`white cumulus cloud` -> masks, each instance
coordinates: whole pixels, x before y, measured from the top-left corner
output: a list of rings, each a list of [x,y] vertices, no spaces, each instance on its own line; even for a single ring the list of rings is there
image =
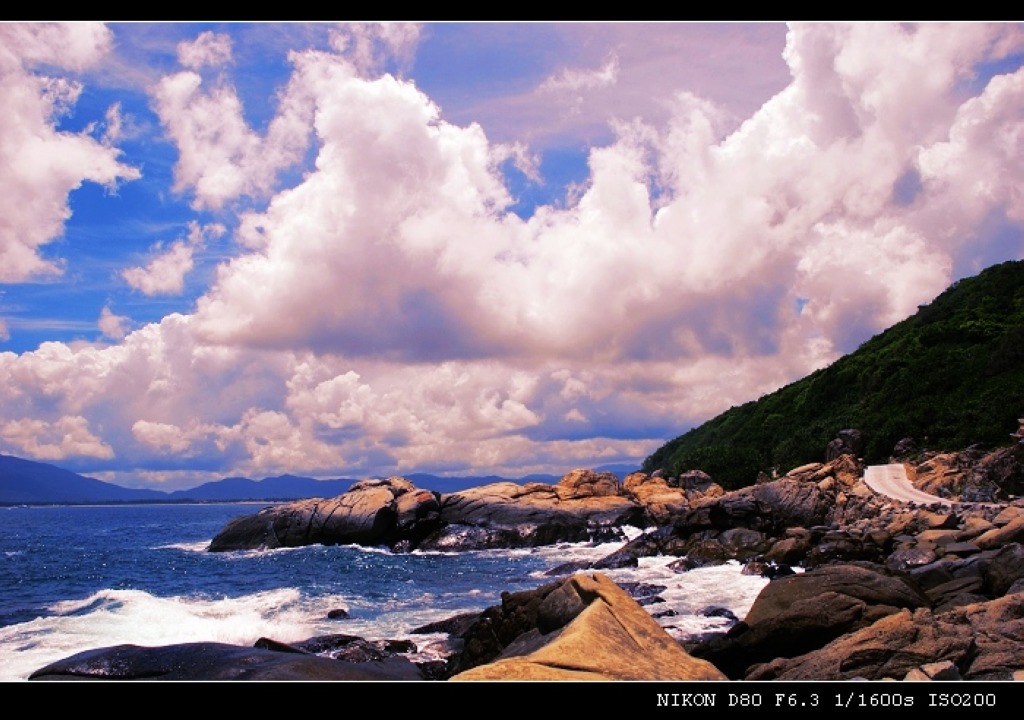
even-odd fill
[[[0,182],[6,190],[0,199],[0,282],[21,282],[37,276],[61,274],[60,261],[44,258],[39,248],[61,236],[65,222],[71,215],[67,196],[87,180],[112,188],[120,181],[140,178],[140,171],[119,161],[120,151],[85,134],[56,131],[55,122],[76,102],[83,85],[65,74],[47,75],[36,68],[45,64],[47,73],[77,72],[94,64],[111,48],[111,33],[103,25],[91,23],[13,23],[0,25],[0,101],[4,108],[4,122],[0,124]]]

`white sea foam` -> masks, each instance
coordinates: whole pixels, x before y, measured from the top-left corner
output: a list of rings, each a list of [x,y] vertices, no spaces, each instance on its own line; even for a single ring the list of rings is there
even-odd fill
[[[201,542],[187,543],[174,543],[158,546],[157,549],[172,549],[181,550],[186,552],[205,553],[209,545],[209,541],[199,541]]]
[[[610,570],[607,574],[618,583],[637,582],[666,587],[656,594],[665,602],[646,606],[649,612],[656,615],[661,611],[670,611],[675,614],[659,618],[659,623],[672,635],[679,640],[712,631],[725,631],[733,621],[727,617],[708,614],[713,609],[727,611],[740,620],[745,617],[757,596],[770,580],[757,575],[745,575],[741,564],[733,561],[720,565],[679,572],[668,566],[679,558],[659,556],[640,559],[638,567]]]
[[[270,637],[283,642],[295,642],[317,634],[315,618],[323,615],[324,598],[319,599],[316,608],[304,607],[297,589],[288,588],[229,599],[160,598],[138,590],[102,590],[82,600],[55,603],[50,609],[57,615],[0,628],[0,645],[6,649],[0,656],[0,681],[24,680],[34,671],[52,662],[86,650],[121,644],[154,646],[203,641],[250,645],[261,637]],[[339,597],[336,605],[343,605],[345,600]]]

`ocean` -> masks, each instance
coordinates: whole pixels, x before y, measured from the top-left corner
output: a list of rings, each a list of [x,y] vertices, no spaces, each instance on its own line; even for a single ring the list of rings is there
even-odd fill
[[[205,641],[250,645],[263,636],[288,644],[319,635],[343,633],[370,639],[410,639],[424,659],[444,656],[446,636],[410,634],[418,626],[500,603],[501,592],[532,589],[554,579],[545,573],[566,562],[601,558],[622,544],[565,544],[535,549],[396,554],[383,549],[354,546],[316,546],[268,551],[205,552],[208,543],[232,518],[257,512],[267,503],[0,507],[0,682],[21,681],[45,664],[90,649],[128,643],[145,646]],[[709,608],[723,608],[742,620],[767,579],[743,574],[738,563],[677,573],[667,566],[674,558],[646,558],[635,568],[605,571],[616,582],[660,585],[662,602],[646,607],[677,640],[729,626],[729,619],[705,614]],[[345,619],[328,619],[329,610],[345,609]],[[642,531],[629,527],[629,538]]]

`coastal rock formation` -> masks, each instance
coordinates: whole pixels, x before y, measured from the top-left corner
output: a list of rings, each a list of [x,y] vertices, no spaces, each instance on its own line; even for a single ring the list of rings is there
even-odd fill
[[[872,624],[877,620],[905,609],[929,608],[932,604],[925,593],[902,577],[888,575],[883,570],[853,565],[831,565],[803,573],[791,575],[769,582],[758,596],[745,618],[725,635],[690,651],[707,660],[732,678],[743,678],[748,666],[781,657],[790,657],[816,649],[841,636]]]
[[[1024,635],[1024,592],[1018,592],[989,601],[975,603],[939,613],[923,608],[912,611],[905,609],[881,619],[869,626],[838,638],[821,648],[796,657],[783,657],[749,668],[745,680],[843,680],[930,679],[919,675],[922,668],[939,663],[946,667],[946,679],[1003,681],[1015,679],[1024,673],[1024,656],[1021,652],[1021,639]]]
[[[241,517],[228,524],[212,541],[207,549],[212,552],[248,549],[268,549],[314,544],[339,544],[386,545],[401,552],[414,549],[450,551],[495,548],[529,547],[564,542],[620,540],[623,526],[647,526],[653,523],[646,507],[623,490],[614,474],[581,469],[569,472],[558,484],[499,482],[444,495],[418,488],[403,477],[357,482],[345,493],[332,499],[311,499],[268,507],[253,515]]]
[[[230,650],[205,643],[146,651],[124,645],[68,659],[38,672],[40,680],[78,673],[124,677],[174,673],[173,662],[189,663],[196,679],[298,678],[324,672],[398,673],[396,679],[465,680],[692,679],[774,680],[923,679],[999,680],[1024,677],[1024,503],[961,502],[950,484],[952,503],[925,505],[888,500],[865,486],[861,462],[848,452],[825,463],[810,463],[736,491],[726,493],[702,472],[673,478],[634,472],[620,484],[610,475],[577,469],[556,485],[500,483],[442,496],[417,488],[403,478],[359,483],[339,498],[284,504],[232,522],[210,547],[273,547],[314,542],[384,543],[396,549],[435,548],[524,547],[553,542],[617,537],[623,526],[657,525],[594,564],[568,563],[549,572],[562,578],[531,591],[503,594],[501,605],[435,625],[450,638],[444,660],[409,668],[390,655],[401,643],[379,645],[332,635],[292,647],[265,640],[260,647]],[[676,641],[658,623],[644,603],[656,603],[658,587],[631,590],[599,572],[589,575],[571,573],[627,566],[653,554],[680,558],[670,566],[677,572],[733,560],[770,579],[744,618],[737,618],[727,631]],[[1016,482],[1012,456],[999,452],[979,455],[956,472],[986,472],[996,485]],[[303,655],[361,667],[323,670]],[[923,462],[950,470],[933,456]]]
[[[547,680],[726,680],[725,676],[710,663],[692,657],[627,593],[603,574],[577,575],[532,591],[503,595],[501,606],[488,608],[464,635],[465,651],[454,660],[451,681],[492,680],[528,681]]]
[[[956,452],[917,451],[916,446],[908,442],[901,442],[893,451],[893,461],[903,462],[912,481],[919,489],[939,497],[956,499],[962,502],[1006,502],[1017,496],[1024,494],[1024,443],[1019,442],[1011,446],[986,452],[976,447],[972,447]]]
[[[369,545],[415,542],[440,525],[439,496],[429,491],[420,489],[404,478],[393,477],[383,480],[368,480],[356,483],[344,494],[328,500],[317,498],[268,507],[255,514],[235,519],[213,538],[207,550],[213,552],[247,549],[268,549],[316,544],[338,544],[355,543]]]
[[[625,526],[647,526],[651,521],[643,505],[621,494],[616,477],[610,473],[600,474],[587,470],[576,470],[566,475],[558,485],[535,483],[520,484],[509,482],[495,483],[442,496],[440,513],[441,527],[418,544],[418,549],[451,551],[505,547],[530,547],[560,542],[605,541],[622,539],[621,528]]]
[[[594,568],[601,569],[635,565],[640,557],[659,555],[686,557],[690,567],[721,563],[731,560],[745,561],[771,553],[777,542],[788,541],[775,553],[795,563],[803,559],[813,546],[810,541],[802,544],[795,541],[794,529],[818,528],[825,525],[837,502],[837,496],[852,489],[859,481],[860,466],[852,456],[845,455],[826,464],[817,463],[800,467],[778,480],[761,483],[728,493],[708,492],[683,495],[677,500],[667,502],[667,486],[659,490],[660,510],[650,513],[654,516],[668,516],[661,526],[636,538],[611,555],[594,564]],[[676,504],[672,512],[665,512],[672,502]]]

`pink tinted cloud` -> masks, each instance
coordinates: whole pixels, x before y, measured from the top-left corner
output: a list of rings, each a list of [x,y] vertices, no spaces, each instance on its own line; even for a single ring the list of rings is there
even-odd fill
[[[214,458],[219,452],[248,473],[457,468],[506,472],[563,469],[579,461],[643,456],[664,441],[629,429],[694,423],[807,374],[934,297],[954,276],[957,253],[974,240],[979,217],[1001,212],[1010,220],[1020,217],[1020,75],[998,76],[968,97],[962,69],[1022,45],[1004,25],[903,27],[812,24],[791,27],[783,55],[792,79],[739,125],[720,104],[692,91],[666,93],[661,119],[643,116],[614,123],[614,141],[590,150],[588,180],[566,204],[546,206],[524,221],[508,211],[511,199],[497,166],[510,155],[478,125],[447,122],[437,106],[410,81],[358,73],[348,59],[324,53],[298,53],[287,92],[308,114],[280,108],[279,115],[315,122],[316,166],[293,187],[272,194],[265,211],[245,214],[237,235],[240,254],[220,267],[214,285],[190,316],[169,316],[109,348],[48,346],[20,356],[0,355],[1,422],[82,416],[115,452]],[[252,161],[243,152],[203,164],[199,176],[222,164],[238,171]],[[253,137],[271,152],[272,135],[258,137],[241,121],[231,138]],[[920,187],[902,197],[900,183],[917,173]],[[199,136],[206,118],[196,111],[190,133]],[[620,49],[620,85],[631,54]]]
[[[21,282],[39,275],[53,275],[62,273],[60,262],[43,258],[38,248],[60,237],[70,213],[68,194],[87,180],[113,188],[120,181],[139,178],[139,170],[119,162],[120,151],[85,134],[56,131],[56,119],[75,104],[82,87],[73,77],[63,75],[47,76],[34,67],[45,62],[48,72],[69,73],[87,68],[100,60],[110,47],[112,37],[107,29],[97,24],[12,23],[0,25],[0,99],[5,109],[5,120],[0,126],[0,181],[5,189],[0,204],[0,282]]]
[[[181,41],[177,47],[177,53],[180,64],[192,70],[197,70],[205,66],[217,66],[229,62],[232,56],[232,41],[230,36],[210,31],[204,31],[194,41]]]

